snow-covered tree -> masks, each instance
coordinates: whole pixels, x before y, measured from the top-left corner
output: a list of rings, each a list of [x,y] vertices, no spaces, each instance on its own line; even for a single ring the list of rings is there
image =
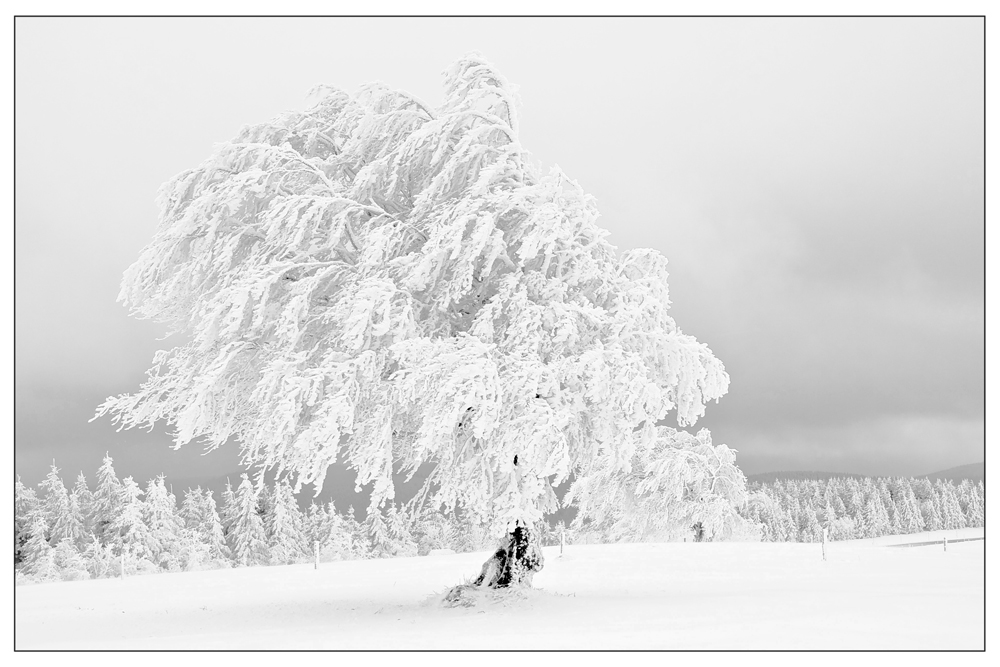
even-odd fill
[[[735,452],[724,445],[713,446],[709,432],[704,428],[696,436],[668,427],[658,427],[654,446],[649,448],[635,446],[627,468],[610,457],[600,458],[587,475],[575,481],[567,495],[567,501],[576,504],[579,510],[574,526],[578,528],[587,520],[594,522],[590,530],[600,530],[608,541],[639,541],[656,538],[669,538],[689,531],[691,526],[700,522],[705,539],[725,539],[739,531],[744,523],[737,510],[747,501],[746,479],[735,463]]]
[[[221,495],[222,499],[222,505],[220,511],[220,518],[227,544],[231,551],[233,547],[232,526],[237,514],[237,506],[236,497],[231,485],[230,481],[227,477],[226,485],[223,490]]]
[[[16,566],[22,562],[23,558],[22,550],[32,535],[31,531],[35,516],[39,511],[39,503],[33,488],[25,486],[22,482],[18,474],[15,481],[14,526],[14,561]],[[44,531],[41,539],[45,539]]]
[[[63,538],[54,536],[53,529],[69,510],[69,495],[59,474],[59,470],[53,461],[48,474],[38,485],[41,490],[40,508],[45,521],[50,545],[54,547]]]
[[[198,528],[204,542],[209,547],[209,556],[216,561],[221,562],[231,558],[231,552],[226,543],[224,528],[214,497],[210,489],[204,489],[202,507],[203,512],[201,522]]]
[[[180,533],[183,523],[177,512],[175,497],[170,493],[165,484],[163,474],[148,481],[142,506],[143,520],[149,531],[149,542],[152,561],[164,569],[173,570],[180,569]]]
[[[877,537],[888,534],[890,530],[890,523],[888,513],[885,507],[880,494],[869,477],[866,481],[867,490],[866,501],[861,524],[864,537]]]
[[[907,480],[900,479],[899,484],[901,499],[897,506],[898,512],[900,516],[900,525],[901,531],[905,534],[910,534],[919,532],[923,530],[923,518],[920,512],[920,508],[910,484]]]
[[[983,507],[977,493],[976,486],[971,480],[967,479],[962,482],[959,488],[960,498],[961,502],[964,507],[964,513],[966,525],[970,527],[980,527],[984,525],[983,516]]]
[[[93,494],[90,490],[82,470],[78,475],[73,488],[70,494],[75,495],[79,510],[83,520],[83,529],[85,536],[92,532],[93,530],[92,520],[93,514],[93,505],[94,499]],[[85,545],[78,543],[77,546],[82,549]],[[89,542],[89,538],[85,538],[84,543]]]
[[[113,459],[106,453],[101,466],[97,472],[96,488],[93,495],[92,514],[90,518],[94,533],[103,544],[107,545],[116,543],[114,534],[110,527],[120,512],[122,493],[122,482],[117,478],[113,465]]]
[[[179,516],[184,523],[184,528],[197,529],[203,521],[204,509],[204,498],[200,485],[194,489],[187,489],[184,493],[184,498],[178,512]]]
[[[326,518],[326,540],[321,542],[320,556],[323,561],[350,560],[368,557],[368,545],[363,526],[355,520],[352,511],[345,516],[337,512],[333,503],[329,502],[321,511]]]
[[[149,529],[143,519],[143,503],[142,499],[143,491],[130,475],[122,481],[118,513],[109,526],[110,539],[119,552],[139,559],[152,561],[155,551],[155,544]]]
[[[46,519],[41,511],[33,513],[31,525],[29,529],[30,536],[22,550],[22,566],[21,571],[33,581],[57,581],[60,577],[55,560],[54,549],[49,543],[46,535],[47,531]]]
[[[68,493],[65,511],[56,521],[52,528],[52,541],[57,547],[63,540],[69,540],[76,550],[86,545],[87,533],[85,529],[85,520],[75,491]]]
[[[935,490],[941,500],[942,528],[949,530],[958,529],[966,527],[964,514],[961,509],[955,487],[950,481],[938,480],[935,486]]]
[[[271,564],[287,564],[294,563],[309,551],[304,543],[302,517],[291,488],[286,479],[276,481],[271,494],[264,519],[265,531],[268,543]]]
[[[84,556],[79,550],[76,543],[72,538],[66,537],[59,542],[52,551],[52,556],[55,568],[58,572],[61,580],[68,581],[82,580],[90,578],[87,561]]]
[[[95,579],[109,576],[113,576],[119,566],[120,558],[114,553],[115,547],[109,544],[103,544],[95,535],[91,534],[88,542],[82,553],[85,564],[90,577]]]
[[[253,484],[249,480],[245,472],[235,495],[235,504],[230,533],[233,557],[240,566],[264,565],[269,559],[264,525],[258,510],[258,496]]]
[[[385,519],[380,510],[374,509],[369,511],[363,523],[368,541],[368,547],[366,557],[375,558],[391,557],[394,553],[393,546]]]
[[[417,544],[413,536],[408,516],[395,505],[390,505],[387,510],[386,521],[386,527],[391,546],[393,556],[400,557],[417,556]]]
[[[321,488],[330,463],[344,460],[355,470],[357,487],[371,485],[371,512],[394,500],[393,472],[434,466],[426,482],[430,506],[463,507],[489,525],[511,560],[532,555],[532,527],[556,504],[553,483],[607,469],[628,470],[636,451],[655,446],[658,423],[672,414],[680,426],[692,425],[728,389],[729,377],[707,346],[682,333],[669,314],[666,261],[656,250],[631,250],[620,256],[606,240],[593,198],[558,169],[539,174],[520,143],[516,100],[508,82],[483,58],[470,54],[446,70],[444,102],[432,109],[412,96],[374,83],[352,97],[333,88],[319,87],[313,107],[245,128],[201,165],[176,176],[160,191],[160,221],[155,237],[124,276],[120,298],[136,315],[164,322],[186,342],[158,353],[139,392],[110,398],[98,409],[126,427],[172,423],[177,447],[198,439],[212,449],[233,438],[241,443],[245,461]],[[538,559],[521,561],[525,573],[541,569]]]

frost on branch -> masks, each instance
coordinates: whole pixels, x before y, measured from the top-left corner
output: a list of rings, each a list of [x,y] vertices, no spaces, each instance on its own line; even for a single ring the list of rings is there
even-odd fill
[[[575,523],[577,529],[589,521],[587,529],[600,534],[610,541],[637,541],[668,538],[689,533],[693,524],[700,523],[706,539],[726,539],[752,532],[736,511],[747,503],[746,478],[735,464],[735,451],[724,445],[713,445],[707,428],[695,435],[667,427],[657,427],[651,440],[647,434],[637,433],[633,459],[616,465],[611,457],[600,457],[587,474],[574,482],[565,500],[576,504],[579,510]]]
[[[151,243],[125,274],[119,298],[138,316],[164,322],[186,341],[156,354],[147,380],[137,393],[110,398],[99,409],[126,428],[170,423],[177,448],[197,439],[211,449],[232,439],[240,442],[245,463],[287,474],[298,484],[322,484],[329,465],[339,460],[356,469],[358,486],[371,484],[373,509],[394,498],[392,473],[431,464],[434,470],[416,501],[470,510],[499,536],[533,524],[557,503],[552,485],[600,466],[619,467],[636,455],[635,429],[645,433],[673,412],[679,425],[693,424],[728,388],[728,375],[707,347],[679,330],[668,313],[666,260],[654,250],[632,250],[619,257],[600,226],[594,200],[556,168],[542,175],[532,167],[518,138],[517,102],[506,80],[478,55],[460,59],[445,74],[445,102],[433,109],[408,94],[374,83],[352,96],[329,87],[318,88],[313,107],[246,128],[199,166],[176,176],[161,188],[159,226]]]

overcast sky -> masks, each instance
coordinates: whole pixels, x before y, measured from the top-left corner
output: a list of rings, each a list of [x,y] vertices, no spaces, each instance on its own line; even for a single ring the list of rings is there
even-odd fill
[[[984,58],[983,19],[20,19],[16,20],[15,467],[27,484],[37,484],[54,458],[68,481],[82,469],[91,481],[105,451],[112,453],[119,476],[184,478],[229,473],[240,468],[235,444],[206,456],[194,445],[172,452],[166,429],[116,433],[107,419],[87,423],[104,397],[138,388],[164,330],[133,318],[115,301],[122,274],[155,232],[155,190],[175,173],[198,164],[241,127],[303,106],[308,89],[323,82],[349,91],[376,79],[436,104],[442,99],[442,70],[465,52],[478,49],[520,90],[522,143],[544,169],[556,164],[597,198],[602,220],[618,248],[654,247],[670,259],[673,314],[680,327],[711,347],[733,377],[729,393],[696,425],[711,428],[714,440],[735,448],[743,471],[820,470],[882,475],[916,475],[984,459]]]

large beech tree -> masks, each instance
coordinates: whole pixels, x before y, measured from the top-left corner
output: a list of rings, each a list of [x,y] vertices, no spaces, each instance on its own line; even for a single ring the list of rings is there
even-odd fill
[[[725,394],[730,379],[708,347],[680,331],[668,313],[667,260],[654,250],[631,250],[620,256],[606,240],[593,199],[557,168],[541,175],[521,147],[513,88],[487,61],[471,54],[446,70],[444,103],[434,109],[409,94],[372,83],[352,96],[325,86],[314,91],[314,106],[245,128],[203,163],[165,183],[159,195],[160,216],[157,234],[124,276],[120,298],[138,316],[164,322],[185,341],[155,355],[147,380],[137,393],[110,398],[98,409],[126,427],[172,423],[177,447],[198,439],[210,448],[238,440],[245,463],[321,487],[328,467],[339,459],[355,469],[357,486],[371,485],[371,512],[394,498],[393,471],[432,470],[418,499],[447,508],[460,507],[491,527],[503,546],[485,567],[480,581],[495,586],[526,582],[542,563],[534,536],[535,524],[557,503],[553,487],[570,476],[630,466],[637,450],[657,443],[656,422],[672,414],[680,427],[696,423],[709,401]]]

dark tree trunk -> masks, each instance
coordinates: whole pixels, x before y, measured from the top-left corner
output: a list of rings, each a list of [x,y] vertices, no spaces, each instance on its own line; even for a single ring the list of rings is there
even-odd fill
[[[536,537],[527,527],[519,526],[506,536],[500,546],[483,566],[480,575],[473,581],[473,585],[494,588],[504,588],[521,584],[530,585],[534,573],[541,570],[544,565],[544,559]]]
[[[469,604],[466,593],[473,589],[482,588],[502,589],[519,586],[530,586],[534,573],[540,571],[544,565],[544,558],[536,535],[526,526],[517,526],[513,532],[507,534],[496,551],[483,565],[479,576],[469,584],[454,587],[445,597],[445,602],[449,604]]]

